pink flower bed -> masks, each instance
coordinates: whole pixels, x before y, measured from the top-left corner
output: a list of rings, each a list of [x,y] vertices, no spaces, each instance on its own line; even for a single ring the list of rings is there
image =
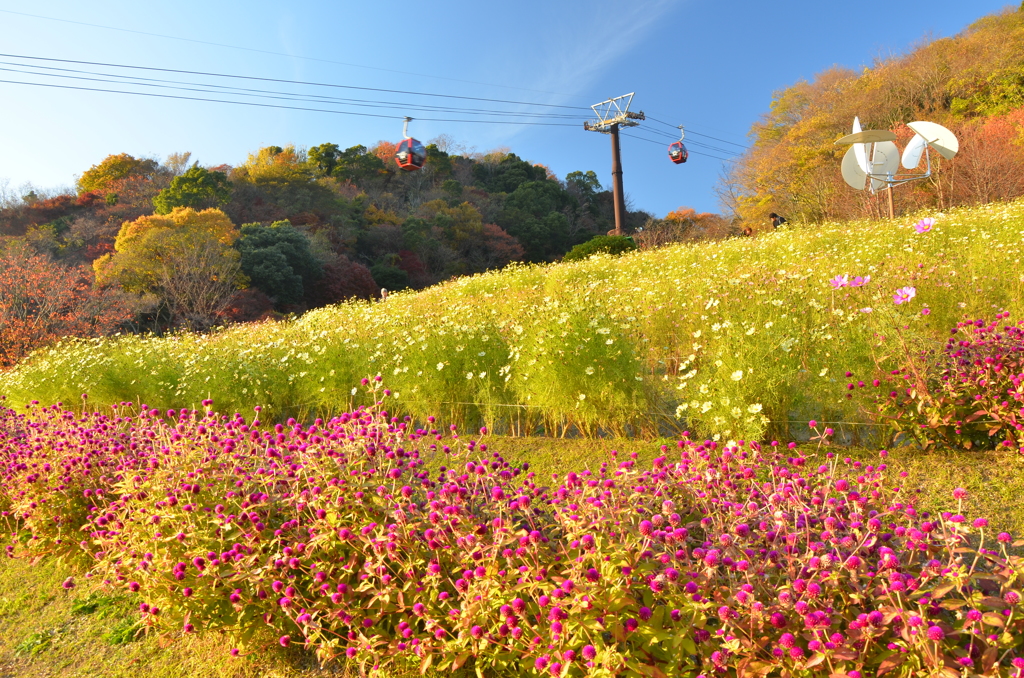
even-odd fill
[[[116,410],[82,416],[55,406],[26,411],[0,410],[0,509],[17,541],[6,547],[11,556],[42,554],[66,558],[79,570],[64,588],[88,581],[135,594],[146,624],[172,634],[225,630],[237,637],[238,653],[302,644],[325,658],[344,658],[367,667],[393,663],[476,668],[480,675],[611,676],[809,675],[864,677],[887,673],[1022,676],[1021,563],[1007,534],[990,535],[984,518],[922,514],[888,476],[883,452],[877,465],[864,465],[824,453],[740,441],[731,446],[685,438],[647,467],[615,457],[591,470],[542,479],[487,448],[486,437],[466,441],[448,429],[415,427],[378,409],[355,411],[315,425],[274,425],[203,411]]]

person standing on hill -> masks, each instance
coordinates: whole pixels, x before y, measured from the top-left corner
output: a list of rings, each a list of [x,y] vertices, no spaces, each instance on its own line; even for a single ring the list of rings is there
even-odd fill
[[[781,225],[787,223],[787,219],[773,212],[769,214],[769,215],[773,228],[777,228]]]

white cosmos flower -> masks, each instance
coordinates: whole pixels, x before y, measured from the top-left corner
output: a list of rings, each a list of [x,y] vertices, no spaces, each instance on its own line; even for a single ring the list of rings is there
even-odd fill
[[[737,370],[731,374],[731,379],[734,381],[738,381],[742,379],[743,377],[743,370]]]

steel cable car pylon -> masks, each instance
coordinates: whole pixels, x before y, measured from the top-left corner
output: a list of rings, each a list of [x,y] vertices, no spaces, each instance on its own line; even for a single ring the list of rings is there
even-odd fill
[[[423,145],[417,140],[408,135],[408,125],[413,119],[405,116],[403,130],[403,139],[396,147],[394,158],[399,168],[404,171],[415,171],[421,169],[425,163],[426,157],[426,151]]]
[[[624,235],[626,213],[623,186],[619,139],[619,128],[635,126],[645,119],[645,113],[628,111],[634,93],[629,93],[591,106],[597,115],[597,121],[584,121],[584,130],[610,134],[612,144],[612,173],[613,203],[615,218],[615,228],[613,234],[619,236]]]
[[[679,141],[673,143],[668,146],[668,154],[671,161],[676,164],[681,164],[686,162],[688,158],[688,152],[685,145],[682,143],[685,136],[684,128],[681,124],[678,128],[681,134]]]

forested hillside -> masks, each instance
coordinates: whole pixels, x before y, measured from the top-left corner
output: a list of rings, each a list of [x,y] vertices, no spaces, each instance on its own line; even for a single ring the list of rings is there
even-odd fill
[[[811,221],[879,216],[885,205],[878,196],[853,190],[842,181],[839,164],[846,149],[832,143],[849,132],[854,116],[859,116],[864,128],[893,130],[902,149],[913,134],[904,123],[925,119],[950,128],[960,140],[960,153],[950,162],[932,154],[934,173],[930,179],[901,186],[894,191],[897,214],[921,209],[980,204],[1024,195],[1024,10],[1007,12],[985,17],[954,37],[925,42],[906,54],[880,59],[861,72],[837,66],[775,93],[769,111],[751,129],[752,147],[735,166],[720,190],[725,202],[749,224],[764,224],[769,211]]]
[[[49,195],[27,194],[7,197],[0,207],[0,366],[62,335],[102,335],[117,331],[162,330],[172,327],[203,329],[228,321],[252,320],[273,313],[299,312],[354,297],[370,298],[384,289],[420,288],[456,276],[500,268],[513,261],[539,262],[556,260],[575,245],[613,228],[612,199],[593,171],[569,173],[564,180],[504,149],[484,154],[462,152],[449,137],[440,137],[427,145],[427,165],[418,172],[400,172],[393,161],[394,145],[388,142],[345,149],[329,142],[307,149],[273,146],[260,149],[236,166],[199,166],[185,152],[160,160],[113,154],[82,173],[73,191]],[[645,212],[630,212],[630,231],[650,218]]]

